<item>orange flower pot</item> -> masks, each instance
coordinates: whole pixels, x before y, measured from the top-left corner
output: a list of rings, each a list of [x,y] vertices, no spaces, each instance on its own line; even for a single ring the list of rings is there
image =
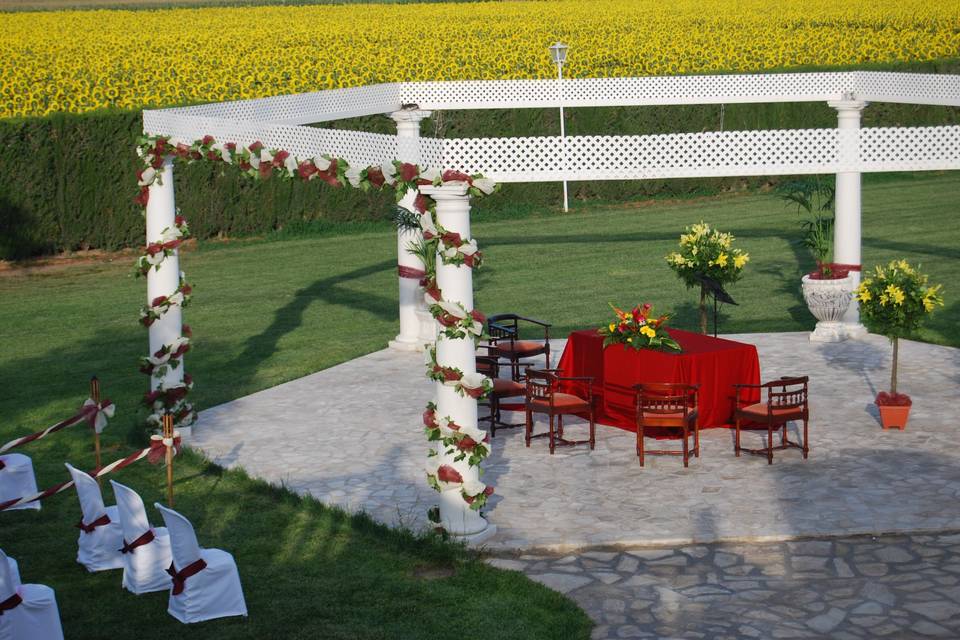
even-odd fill
[[[908,421],[911,405],[900,406],[894,405],[877,405],[880,413],[883,430],[894,429],[904,430]]]

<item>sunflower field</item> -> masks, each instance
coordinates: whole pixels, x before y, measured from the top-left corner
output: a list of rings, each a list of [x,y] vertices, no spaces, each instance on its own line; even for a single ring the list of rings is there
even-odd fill
[[[142,11],[119,10],[0,13],[0,117],[44,115],[55,112],[79,113],[105,107],[124,109],[237,99],[404,80],[497,79],[552,77],[555,72],[546,47],[557,39],[571,46],[566,72],[569,77],[624,76],[749,71],[798,67],[924,61],[956,57],[960,51],[960,5],[919,0],[853,0],[841,4],[833,0],[678,0],[668,3],[657,0],[562,0],[476,3],[189,8]]]

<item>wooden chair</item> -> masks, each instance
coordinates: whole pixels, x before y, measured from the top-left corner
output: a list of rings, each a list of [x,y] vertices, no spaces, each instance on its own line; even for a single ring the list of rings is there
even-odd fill
[[[501,420],[500,407],[500,400],[511,397],[524,398],[526,394],[526,385],[511,379],[503,379],[499,377],[500,365],[495,346],[480,345],[481,348],[485,348],[493,352],[493,355],[481,356],[476,356],[476,370],[493,380],[493,389],[487,398],[487,404],[489,408],[489,416],[477,419],[489,421],[491,437],[495,437],[497,428],[510,428],[523,427],[526,423],[505,423]]]
[[[645,465],[645,454],[672,455],[682,455],[684,467],[688,467],[690,454],[689,437],[692,432],[694,442],[692,453],[698,459],[700,451],[697,401],[698,385],[672,383],[635,384],[636,396],[636,412],[637,416],[636,449],[641,468]],[[645,432],[646,428],[666,428],[682,430],[682,451],[665,449],[645,450]]]
[[[809,419],[808,400],[808,376],[801,377],[785,377],[760,385],[734,384],[736,393],[735,424],[735,454],[739,457],[742,450],[755,455],[766,455],[769,465],[773,460],[773,451],[793,447],[801,449],[805,460],[808,456],[808,423]],[[749,449],[741,447],[741,430],[743,422],[748,422],[767,428],[767,447],[762,449]],[[787,437],[786,426],[789,421],[803,420],[803,444],[792,442]],[[748,388],[759,389],[766,394],[766,400],[747,405],[741,398],[741,391]],[[773,447],[773,432],[778,426],[781,430],[780,437],[780,445]]]
[[[531,369],[526,370],[526,432],[525,437],[526,447],[530,446],[531,439],[535,437],[549,437],[549,450],[552,455],[556,446],[562,446],[582,444],[589,444],[591,450],[595,449],[595,426],[592,389],[593,377],[566,377],[558,375],[558,370],[538,369]],[[568,440],[564,438],[563,415],[580,415],[588,414],[589,424],[589,438],[585,440]],[[576,381],[585,382],[587,398],[560,392],[558,384],[562,381]],[[533,435],[533,413],[543,413],[548,415],[549,429],[547,433]]]
[[[550,365],[550,350],[549,335],[550,323],[509,313],[490,316],[487,319],[487,332],[491,343],[497,346],[500,357],[510,362],[512,380],[521,381],[520,368],[520,360],[544,354],[547,360],[545,366],[549,371]],[[543,330],[543,342],[536,340],[524,340],[520,338],[520,322],[540,326]]]

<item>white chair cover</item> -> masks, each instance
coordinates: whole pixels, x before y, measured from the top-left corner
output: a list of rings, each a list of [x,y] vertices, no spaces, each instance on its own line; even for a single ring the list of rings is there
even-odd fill
[[[91,531],[81,529],[78,539],[78,548],[77,561],[91,572],[123,568],[123,561],[120,551],[122,544],[122,533],[116,506],[105,508],[99,486],[90,475],[73,467],[69,463],[65,463],[74,481],[81,507],[82,517],[78,526],[82,525],[88,527],[96,525]]]
[[[247,610],[235,561],[230,553],[217,549],[202,549],[199,545],[192,525],[184,516],[155,502],[163,517],[169,533],[175,571],[191,573],[197,561],[202,560],[206,565],[203,569],[184,579],[182,592],[174,595],[175,587],[171,590],[167,612],[183,623],[191,623],[215,618],[240,615],[247,616]]]
[[[123,549],[139,540],[148,538],[147,532],[152,532],[153,539],[131,549],[126,553],[121,552],[124,564],[122,587],[136,594],[158,591],[168,591],[171,587],[171,577],[166,571],[172,562],[169,536],[166,528],[160,527],[154,528],[150,526],[142,499],[135,491],[126,486],[110,480],[116,500],[119,520],[123,534]]]
[[[15,453],[0,455],[0,461],[3,467],[0,471],[0,502],[2,502],[36,494],[38,490],[31,459],[23,454]],[[40,501],[35,501],[7,509],[30,509],[39,510],[41,506]]]
[[[0,606],[3,610],[0,616],[0,640],[64,640],[57,606],[53,590],[46,586],[37,584],[19,584],[19,576],[14,576],[11,571],[11,566],[6,555],[0,549]],[[20,602],[14,602],[17,597]]]
[[[11,580],[14,587],[18,587],[21,583],[21,579],[20,575],[17,561],[11,557],[7,557],[7,564],[8,562],[10,580]]]

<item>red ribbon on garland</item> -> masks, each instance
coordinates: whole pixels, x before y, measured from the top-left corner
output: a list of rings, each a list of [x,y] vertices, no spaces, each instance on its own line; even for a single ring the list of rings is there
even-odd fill
[[[166,571],[171,576],[173,584],[172,595],[179,595],[184,590],[186,580],[206,568],[206,562],[201,558],[188,565],[181,571],[177,572],[173,563]]]
[[[398,274],[400,278],[415,279],[419,280],[426,276],[426,271],[403,265],[398,265]]]

